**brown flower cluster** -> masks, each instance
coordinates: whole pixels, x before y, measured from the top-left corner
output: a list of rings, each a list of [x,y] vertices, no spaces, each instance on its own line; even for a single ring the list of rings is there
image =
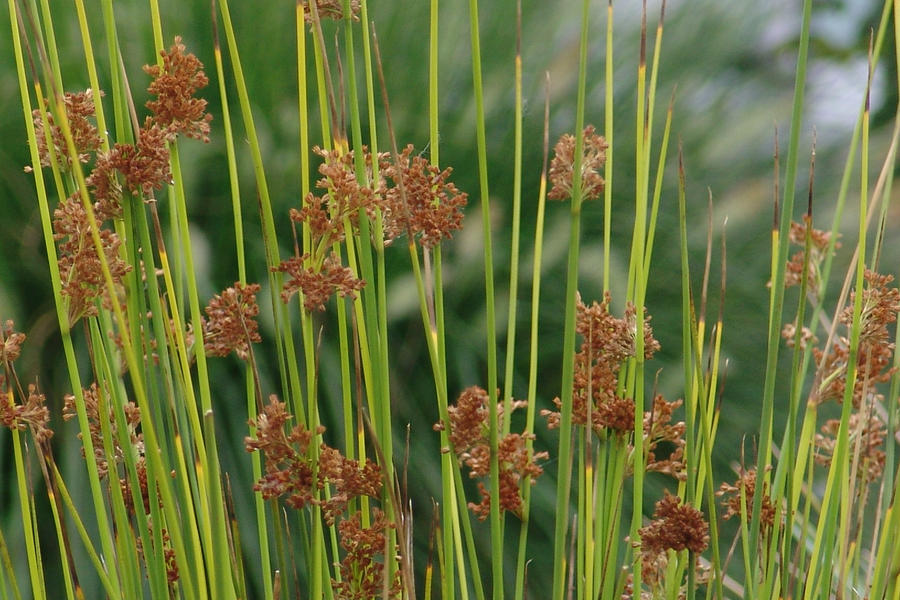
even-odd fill
[[[688,550],[695,554],[700,554],[707,548],[709,541],[708,525],[700,511],[690,505],[682,504],[680,499],[666,491],[664,497],[656,503],[653,518],[648,525],[639,529],[643,580],[652,586],[659,585],[665,578],[665,569],[667,565],[667,551],[671,550],[677,552]]]
[[[27,395],[22,405],[11,402],[3,402],[0,406],[0,423],[10,429],[24,430],[30,426],[35,438],[38,443],[49,440],[53,436],[53,432],[47,425],[49,421],[49,412],[45,404],[46,397],[39,390],[36,384],[28,384]],[[2,377],[0,377],[0,384],[3,384]]]
[[[94,245],[89,217],[78,195],[62,200],[55,210],[53,222],[54,237],[59,243],[59,256],[58,261],[61,280],[61,293],[68,300],[67,314],[71,325],[83,316],[93,316],[97,314],[96,300],[100,299],[104,308],[112,310],[114,300],[110,297],[103,273],[101,260]],[[124,294],[123,278],[132,268],[121,259],[119,251],[121,242],[115,232],[101,227],[101,220],[95,217],[95,223],[98,228],[103,254],[109,269],[118,296]]]
[[[391,241],[409,231],[426,248],[432,248],[440,244],[443,239],[450,239],[453,232],[462,228],[463,210],[467,203],[467,194],[460,192],[448,178],[452,172],[451,168],[439,169],[422,156],[412,156],[413,146],[409,145],[400,153],[398,162],[382,165],[383,175],[395,184],[386,190],[384,201],[385,229],[385,239]]]
[[[318,15],[320,19],[342,20],[344,17],[342,0],[316,0],[315,7]],[[309,23],[315,22],[310,5],[309,0],[305,0],[301,2],[304,8],[304,19]],[[350,0],[350,4],[351,18],[355,21],[359,21],[359,15],[360,5],[359,0]]]
[[[448,407],[449,425],[448,437],[459,461],[468,467],[472,478],[489,478],[491,457],[489,430],[489,394],[480,387],[472,386],[463,391],[453,406]],[[548,458],[548,452],[529,453],[526,443],[528,439],[535,439],[531,433],[511,433],[502,436],[498,443],[499,483],[499,502],[501,511],[508,511],[521,517],[522,495],[522,486],[527,479],[533,485],[543,471],[537,462]],[[480,481],[478,487],[482,499],[479,504],[469,503],[469,508],[483,521],[490,515],[490,493]],[[513,410],[527,406],[526,401],[515,401],[512,405]],[[498,403],[498,418],[503,419],[503,403]],[[439,431],[446,426],[439,422],[434,428]]]
[[[856,378],[852,398],[853,406],[858,409],[867,395],[871,398],[877,398],[876,384],[889,381],[895,370],[892,366],[894,343],[890,341],[888,325],[896,321],[897,312],[900,308],[900,292],[897,288],[888,286],[894,279],[889,275],[882,275],[866,269],[865,275],[866,287],[863,291]],[[833,343],[827,354],[817,348],[813,350],[824,384],[820,389],[817,398],[820,403],[832,399],[842,401],[846,384],[847,369],[849,360],[849,337],[842,337]],[[848,336],[852,326],[853,308],[856,292],[854,292],[848,305],[839,316],[840,322],[847,327]]]
[[[101,140],[96,126],[93,121],[95,114],[95,108],[92,89],[81,92],[74,93],[68,92],[64,94],[63,101],[68,124],[73,140],[79,162],[87,163],[100,146]],[[55,123],[53,115],[47,113],[47,123],[49,127],[49,135],[45,130],[40,108],[32,112],[39,157],[41,165],[46,167],[52,165],[50,146],[57,161],[61,161],[61,169],[66,170],[71,168],[72,162],[61,127]],[[49,101],[44,99],[45,106],[49,108]]]
[[[203,327],[204,350],[208,356],[226,356],[233,351],[241,360],[248,360],[251,350],[250,343],[260,343],[262,339],[258,331],[258,324],[256,320],[259,310],[255,295],[260,289],[259,283],[246,285],[236,281],[233,286],[227,288],[220,294],[216,294],[205,309],[208,318]]]
[[[321,426],[314,433],[299,423],[289,430],[285,427],[292,416],[287,412],[285,404],[272,395],[269,402],[258,417],[248,422],[256,431],[256,437],[245,437],[245,448],[248,452],[261,451],[265,457],[265,472],[253,487],[267,500],[286,495],[285,504],[299,510],[308,505],[322,506],[324,519],[330,526],[346,508],[351,499],[362,496],[378,497],[382,487],[381,467],[367,459],[364,464],[346,458],[338,451],[322,443],[318,445],[318,460],[314,462],[310,449],[315,437],[325,431]],[[330,500],[320,499],[320,492],[327,486],[331,486]]]
[[[858,463],[856,467],[856,477],[863,484],[871,483],[880,479],[884,472],[886,454],[884,450],[884,442],[887,435],[887,427],[876,414],[865,415],[861,412],[855,412],[850,415],[849,422],[849,451],[854,455],[858,451]],[[816,450],[815,459],[817,463],[826,466],[831,464],[840,425],[840,419],[829,419],[821,428],[821,434],[815,435],[815,442]]]
[[[122,407],[126,422],[122,425],[116,417],[114,408],[109,405],[110,398],[107,392],[98,387],[96,383],[92,383],[90,387],[82,390],[85,410],[89,425],[89,432],[99,476],[104,478],[111,474],[117,478],[129,514],[134,514],[137,500],[141,505],[146,515],[151,511],[150,502],[151,494],[148,486],[147,469],[143,436],[140,430],[141,416],[140,409],[131,401],[125,403]],[[124,464],[125,453],[133,450],[137,453],[135,464],[138,489],[133,489],[133,483],[124,472],[120,477],[119,466]],[[63,419],[67,421],[77,417],[76,396],[69,394],[64,397]],[[109,428],[113,443],[111,457],[105,450],[103,439],[103,431],[104,426]],[[122,443],[126,439],[131,448],[126,450]],[[83,438],[80,432],[77,437]],[[119,430],[124,426],[124,431]]]
[[[100,153],[94,170],[87,180],[88,185],[98,202],[115,206],[121,202],[122,188],[114,173],[119,172],[124,179],[125,188],[132,194],[148,196],[170,182],[172,178],[169,166],[169,152],[167,144],[171,134],[148,116],[143,125],[137,132],[137,142],[133,144],[117,144],[107,153]]]
[[[583,153],[581,163],[582,199],[587,200],[599,198],[603,194],[605,182],[600,173],[605,165],[607,144],[605,138],[595,133],[595,126],[587,125],[583,133]],[[572,197],[573,189],[576,138],[570,134],[563,134],[553,149],[555,153],[550,166],[549,177],[552,187],[547,197],[552,200],[564,200]]]
[[[757,484],[757,472],[755,467],[746,470],[740,469],[738,478],[733,484],[723,483],[715,494],[723,499],[722,504],[726,511],[723,518],[728,519],[745,514],[741,502],[746,502],[747,511],[745,518],[749,521],[755,496]],[[763,483],[760,519],[760,528],[763,535],[767,535],[771,531],[779,512],[771,499],[768,490],[768,483]]]
[[[297,292],[302,292],[304,310],[311,312],[315,310],[324,311],[326,302],[336,293],[344,297],[355,299],[357,291],[364,287],[365,282],[355,277],[351,269],[342,266],[338,255],[332,252],[317,268],[309,253],[283,260],[280,265],[272,270],[285,273],[290,279],[284,283],[281,295],[282,299],[286,304]]]
[[[367,600],[371,598],[401,599],[401,587],[400,570],[396,571],[388,588],[387,596],[383,596],[384,574],[384,563],[376,559],[384,554],[386,544],[387,532],[395,527],[380,510],[374,508],[370,527],[364,527],[361,523],[361,513],[357,512],[347,519],[342,520],[338,527],[340,538],[340,544],[346,553],[340,564],[341,581],[332,579],[332,587],[338,599],[345,600]]]
[[[686,445],[684,438],[686,427],[684,422],[672,422],[672,414],[682,403],[681,399],[671,402],[666,401],[662,395],[655,395],[653,402],[652,410],[644,412],[643,424],[644,434],[644,446],[647,450],[647,459],[646,470],[663,473],[680,480],[686,480],[684,452]],[[661,445],[671,449],[666,459],[657,456],[658,449]]]
[[[14,330],[14,322],[11,320],[6,320],[0,328],[0,363],[12,363],[18,358],[21,352],[21,346],[26,338],[25,334]]]
[[[14,331],[14,321],[6,320],[0,327],[0,424],[12,430],[25,430],[30,428],[35,440],[39,444],[49,441],[54,432],[48,427],[49,419],[49,412],[45,404],[46,397],[39,390],[36,384],[28,384],[26,394],[22,389],[13,364],[20,354],[22,344],[26,338],[25,334]],[[21,397],[19,404],[14,401],[14,395]]]
[[[582,338],[582,343],[575,357],[575,368],[573,390],[573,424],[587,425],[589,408],[592,429],[599,433],[606,428],[622,434],[634,432],[634,402],[630,399],[617,397],[618,375],[624,361],[636,355],[636,311],[631,303],[626,306],[624,317],[620,319],[613,317],[608,310],[612,296],[607,292],[602,303],[593,302],[590,306],[585,305],[579,295],[576,305],[576,331]],[[660,347],[658,341],[654,338],[648,314],[645,319],[643,331],[645,359],[650,359]],[[559,427],[560,412],[545,410],[541,411],[551,429]],[[557,408],[561,409],[561,400],[557,398],[553,400]]]
[[[209,143],[211,114],[206,113],[207,100],[194,97],[197,91],[208,85],[208,79],[202,69],[204,64],[192,53],[185,53],[186,48],[180,36],[176,36],[173,44],[168,51],[161,51],[162,65],[144,65],[144,71],[154,79],[148,88],[148,92],[158,98],[145,103],[147,107],[155,116],[155,124],[169,135],[182,134]]]
[[[820,268],[823,261],[827,256],[828,248],[831,241],[831,233],[811,228],[810,216],[806,215],[803,223],[791,222],[789,237],[790,242],[805,248],[807,230],[808,228],[811,241],[807,275],[807,286],[809,291],[817,296],[822,283]],[[787,264],[785,274],[785,287],[799,285],[802,280],[805,251],[801,250],[793,255]],[[840,242],[835,242],[835,249],[840,248]]]
[[[90,435],[95,454],[95,459],[100,477],[106,477],[109,471],[124,460],[124,450],[120,444],[120,436],[117,431],[119,426],[113,408],[108,405],[109,396],[101,398],[101,394],[106,394],[93,382],[90,387],[82,390],[86,414],[88,419]],[[143,439],[139,429],[141,417],[139,408],[132,402],[128,402],[123,408],[126,419],[127,434],[132,446],[138,449],[139,455],[143,456]],[[113,456],[107,456],[103,445],[101,402],[106,408],[104,412],[107,425],[110,429],[114,443]],[[72,394],[68,394],[64,397],[63,418],[67,421],[77,417],[76,397]],[[82,437],[79,432],[78,437]]]

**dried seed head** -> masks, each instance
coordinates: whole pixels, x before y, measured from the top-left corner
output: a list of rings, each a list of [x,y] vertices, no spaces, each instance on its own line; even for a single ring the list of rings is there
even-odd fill
[[[262,342],[256,317],[259,313],[255,295],[260,289],[259,283],[247,285],[237,282],[231,287],[227,288],[212,299],[206,309],[208,320],[204,325],[204,347],[208,356],[226,356],[233,351],[241,360],[248,360],[251,349],[250,344]]]
[[[597,199],[604,192],[604,180],[600,173],[605,163],[607,144],[602,136],[595,134],[595,129],[591,124],[584,128],[583,139],[583,154],[581,163],[582,186],[581,191],[583,200]],[[563,134],[555,146],[555,155],[551,162],[549,176],[552,188],[547,197],[552,200],[564,200],[572,197],[573,191],[573,177],[576,141],[574,136],[570,134]]]
[[[94,152],[100,147],[101,139],[96,126],[92,121],[95,115],[93,92],[89,89],[83,92],[73,93],[68,92],[64,94],[63,101],[67,120],[77,154],[77,160],[82,163],[87,163]],[[73,163],[61,127],[55,123],[52,114],[47,114],[47,122],[50,127],[50,142],[57,160],[64,171],[70,169]],[[41,166],[51,166],[51,157],[40,109],[34,109],[33,114],[37,146]],[[49,106],[49,100],[44,99],[45,106]]]
[[[181,133],[189,137],[209,142],[211,114],[206,113],[207,100],[195,98],[194,94],[208,84],[208,79],[202,69],[204,65],[193,53],[185,53],[186,48],[180,36],[176,36],[173,44],[168,51],[161,51],[162,65],[145,65],[143,70],[153,78],[147,91],[158,99],[146,102],[147,108],[154,112],[156,125],[169,137]]]

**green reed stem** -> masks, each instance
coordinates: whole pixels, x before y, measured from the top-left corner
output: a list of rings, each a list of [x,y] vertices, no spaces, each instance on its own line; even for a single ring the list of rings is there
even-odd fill
[[[484,100],[482,81],[478,0],[469,0],[470,32],[472,59],[472,69],[476,111],[476,133],[484,251],[487,353],[487,389],[489,396],[489,433],[491,453],[490,472],[490,514],[493,599],[498,600],[503,597],[503,540],[500,514],[498,445],[499,441],[497,395],[497,360],[495,304],[490,206],[488,182]]]
[[[531,327],[530,336],[529,368],[527,397],[529,401],[526,410],[526,424],[525,431],[533,433],[536,410],[536,395],[538,371],[538,350],[541,276],[547,183],[547,169],[549,149],[549,73],[546,73],[543,139],[543,157],[537,208],[534,242],[534,255],[532,269],[532,285],[530,323]],[[529,528],[531,503],[531,482],[527,479],[523,486],[522,523],[520,531],[516,570],[516,580],[515,600],[523,600],[525,596],[525,578],[527,538]],[[533,451],[533,440],[529,438],[526,442],[526,447],[529,457]]]
[[[570,212],[569,252],[568,250],[562,371],[559,458],[560,471],[557,477],[557,487],[554,544],[553,600],[562,600],[565,591],[566,561],[565,557],[571,492],[572,427],[575,339],[575,303],[578,287],[578,262],[580,242],[580,225],[583,183],[581,173],[584,143],[584,119],[589,21],[589,1],[583,0],[579,54],[579,70],[576,109],[575,142],[573,172],[572,193]]]
[[[811,0],[804,0],[796,73],[789,145],[786,161],[785,182],[777,250],[774,257],[770,314],[769,318],[765,376],[760,426],[759,450],[757,460],[757,485],[762,491],[764,482],[768,479],[767,468],[770,463],[773,432],[775,388],[783,309],[785,264],[783,258],[787,256],[790,223],[793,212],[799,138],[802,121],[806,73],[809,43],[809,29],[811,17]],[[758,536],[763,493],[754,494],[749,530],[751,532],[747,550],[755,567],[757,559]],[[756,569],[748,572],[746,579],[750,581],[756,574]],[[750,600],[747,587],[743,598]]]

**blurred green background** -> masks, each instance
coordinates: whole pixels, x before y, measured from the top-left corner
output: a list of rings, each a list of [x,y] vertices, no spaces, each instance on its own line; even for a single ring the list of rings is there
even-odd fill
[[[681,396],[680,293],[675,155],[680,140],[686,168],[694,286],[698,289],[705,250],[708,194],[712,194],[714,245],[709,316],[719,311],[719,237],[726,230],[728,271],[725,304],[724,356],[728,362],[716,459],[716,481],[731,480],[745,435],[748,456],[752,456],[764,368],[775,131],[786,154],[800,13],[794,2],[674,1],[667,6],[654,133],[661,134],[666,102],[677,86],[673,130],[647,303],[662,350],[648,366],[649,379],[658,370],[658,390],[671,400]],[[22,168],[29,162],[6,11],[1,11],[0,26],[0,184],[0,319],[11,319],[29,336],[17,369],[26,380],[38,380],[57,416],[69,384],[60,349],[33,183]],[[486,385],[482,256],[467,2],[441,2],[441,163],[454,168],[453,181],[471,196],[465,230],[444,248],[451,398],[468,385]],[[817,131],[815,224],[828,229],[849,137],[864,94],[869,28],[877,27],[881,5],[872,1],[817,2],[798,180],[798,208],[805,207],[809,148]],[[293,17],[294,2],[234,2],[232,9],[283,247],[290,247],[289,208],[299,205],[300,182]],[[234,246],[208,3],[161,1],[167,45],[177,34],[204,63],[212,84],[203,93],[214,119],[211,144],[181,144],[201,294],[206,299],[237,279]],[[425,561],[432,498],[440,495],[438,436],[430,428],[437,419],[432,380],[406,254],[398,248],[388,256],[392,266],[389,292],[393,397],[400,448],[407,430],[415,463],[409,474],[409,489],[416,512],[420,570]],[[542,152],[544,72],[551,76],[551,142],[573,129],[580,3],[522,0],[525,115],[523,239],[532,239]],[[515,2],[482,2],[481,26],[496,279],[500,304],[507,298],[513,155]],[[427,2],[368,2],[378,31],[398,142],[424,149],[427,142]],[[615,80],[616,168],[613,191],[613,310],[621,314],[633,212],[633,130],[640,19],[639,2],[616,3]],[[568,210],[556,203],[548,207],[540,329],[541,345],[538,406],[544,409],[558,393]],[[242,375],[237,361],[213,360],[220,442],[235,491],[250,489],[249,462],[242,443],[246,430],[244,412]],[[154,60],[148,10],[142,2],[118,2],[115,7],[126,70],[140,107],[146,77],[140,67]],[[896,103],[896,65],[892,59],[881,62],[873,80],[872,170],[877,172]],[[585,206],[580,290],[585,300],[600,299],[602,280],[602,203]],[[593,2],[587,118],[602,130],[605,2]],[[83,89],[87,83],[73,8],[53,7],[67,90]],[[250,280],[265,280],[263,253],[255,210],[255,191],[246,145],[239,146]],[[337,410],[337,360],[326,331],[319,378],[325,389],[323,411],[332,444],[341,438]],[[534,597],[543,597],[550,566],[542,546],[552,539],[552,518],[532,521],[530,584]],[[525,394],[531,249],[522,251],[516,392]],[[58,421],[54,440],[61,462],[75,469],[80,460],[74,426]],[[12,485],[0,485],[0,525],[13,545],[19,533]],[[556,465],[551,461],[534,490],[537,514],[553,500]],[[896,270],[896,213],[891,217],[883,271]],[[264,393],[277,392],[277,364],[263,362]],[[11,452],[6,431],[0,431],[0,470],[11,473]],[[651,477],[647,508],[674,482]],[[556,449],[556,436],[539,425],[538,449]],[[649,3],[651,39],[658,19],[658,2]],[[248,510],[249,495],[235,494],[239,512]],[[855,243],[851,221],[847,221],[844,245]],[[504,360],[505,334],[501,329],[499,357]],[[274,337],[264,315],[263,338]],[[848,260],[842,254],[836,262],[836,273]],[[98,4],[92,27],[100,32]],[[496,322],[505,328],[506,316],[501,309]],[[239,143],[243,140],[242,125],[235,123]],[[489,552],[486,526],[481,543]]]

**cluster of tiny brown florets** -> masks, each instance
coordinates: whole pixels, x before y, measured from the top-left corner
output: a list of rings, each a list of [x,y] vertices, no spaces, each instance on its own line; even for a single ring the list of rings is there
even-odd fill
[[[855,475],[860,482],[867,484],[879,480],[884,472],[886,456],[884,445],[887,434],[886,424],[875,414],[864,414],[864,412],[855,412],[850,415],[848,425],[850,448],[851,453],[859,452],[855,467]],[[816,453],[815,458],[816,462],[822,465],[829,465],[832,459],[840,425],[840,419],[829,419],[821,428],[821,433],[815,436]]]
[[[883,448],[887,428],[873,407],[884,403],[884,397],[879,391],[879,385],[888,382],[897,370],[893,365],[894,343],[888,327],[895,322],[900,305],[900,291],[890,285],[894,277],[867,270],[864,275],[866,286],[862,291],[856,371],[851,397],[854,412],[850,416],[850,435],[860,456],[856,475],[862,483],[871,483],[882,476],[885,456]],[[817,348],[813,348],[813,355],[818,365],[817,384],[815,400],[820,403],[829,400],[843,402],[847,385],[848,367],[850,362],[849,333],[853,325],[853,307],[857,292],[853,292],[847,306],[838,316],[838,320],[847,329],[847,335],[839,337],[826,352]],[[827,421],[815,439],[817,450],[816,460],[821,464],[829,466],[838,432],[838,421]]]
[[[679,498],[670,494],[666,491],[664,497],[656,503],[653,518],[649,524],[639,530],[642,567],[642,579],[653,588],[665,580],[665,570],[667,563],[667,551],[671,550],[677,552],[687,550],[695,554],[701,554],[707,548],[709,541],[708,525],[700,511],[687,504],[683,504]]]
[[[366,600],[370,598],[384,598],[397,599],[401,598],[401,587],[400,570],[396,571],[392,580],[388,585],[387,595],[384,595],[384,563],[376,558],[384,555],[387,533],[396,526],[387,519],[383,512],[373,508],[371,525],[366,527],[361,524],[361,515],[358,511],[348,518],[341,521],[338,527],[340,538],[340,544],[346,553],[339,566],[341,577],[340,581],[332,579],[332,586],[338,598],[349,600]]]
[[[468,467],[472,478],[487,478],[490,474],[491,455],[489,431],[489,394],[480,387],[472,386],[464,390],[453,406],[448,407],[449,424],[448,439],[460,462]],[[527,433],[510,433],[501,437],[498,442],[499,484],[499,509],[521,516],[522,498],[522,486],[526,480],[533,484],[543,471],[537,462],[548,457],[547,452],[530,453],[526,442],[535,436]],[[490,515],[490,492],[480,481],[478,487],[482,498],[480,504],[469,503],[469,507],[482,521]],[[512,410],[526,406],[526,401],[513,401]],[[498,403],[498,417],[503,418],[503,403]],[[446,424],[438,423],[434,428],[441,431]]]
[[[431,248],[452,237],[452,232],[461,229],[463,215],[462,211],[467,203],[467,195],[459,190],[448,179],[452,172],[451,168],[439,169],[421,155],[412,156],[414,146],[408,145],[400,154],[396,162],[383,165],[384,176],[395,184],[387,189],[384,200],[385,228],[385,239],[389,242],[408,232],[417,239],[424,248]]]
[[[286,505],[299,510],[310,504],[321,506],[326,523],[332,524],[345,509],[350,500],[361,496],[378,497],[382,487],[381,467],[367,459],[364,463],[346,458],[337,450],[322,443],[317,445],[317,459],[310,450],[315,437],[325,431],[321,426],[314,432],[299,424],[287,430],[287,424],[292,418],[285,405],[273,396],[258,417],[249,422],[255,430],[255,437],[245,437],[245,447],[248,452],[261,451],[265,457],[265,472],[253,487],[267,499],[284,496]],[[321,492],[326,486],[330,486],[329,500],[321,499]]]
[[[61,281],[61,295],[67,299],[67,315],[71,325],[83,316],[92,316],[97,314],[96,300],[100,300],[105,309],[113,309],[113,302],[120,302],[119,298],[111,298],[106,284],[101,260],[94,243],[89,216],[79,196],[73,196],[60,202],[54,212],[53,227],[59,250],[58,262]],[[120,256],[119,250],[121,243],[116,233],[109,229],[102,227],[99,219],[94,217],[95,225],[98,229],[102,252],[109,270],[117,296],[124,293],[123,278],[132,269]]]
[[[359,232],[359,218],[363,215],[373,220],[379,213],[382,217],[383,243],[388,244],[405,233],[425,248],[433,248],[461,228],[466,197],[449,179],[452,170],[448,168],[441,170],[420,156],[413,156],[413,147],[408,145],[394,162],[387,154],[372,155],[366,147],[362,148],[363,177],[356,172],[354,152],[341,149],[325,150],[315,146],[312,151],[322,157],[316,188],[322,191],[320,195],[308,193],[300,209],[292,209],[289,214],[293,224],[302,226],[308,235],[309,249],[301,254],[298,248],[294,255],[272,269],[290,276],[283,284],[282,299],[287,303],[297,292],[301,294],[304,309],[324,311],[327,301],[336,294],[353,299],[366,283],[349,268],[342,265],[340,256],[333,251],[334,245]]]
[[[355,277],[351,269],[343,267],[337,254],[332,253],[316,266],[311,255],[306,253],[302,255],[284,260],[275,270],[286,274],[289,278],[283,285],[281,295],[283,301],[287,303],[297,292],[302,292],[304,309],[311,313],[316,310],[324,311],[326,303],[336,293],[343,297],[355,299],[357,291],[363,288],[366,282]]]
[[[758,484],[757,471],[755,467],[745,470],[741,468],[738,479],[733,484],[723,483],[715,494],[723,498],[722,504],[725,509],[724,519],[729,519],[736,516],[744,515],[745,519],[749,521],[755,499],[756,489]],[[777,508],[770,497],[768,483],[763,483],[762,490],[760,521],[761,532],[766,535],[771,531],[778,514]],[[745,513],[743,502],[747,509]]]
[[[77,156],[73,158],[67,150],[61,128],[51,115],[46,115],[47,131],[42,111],[36,111],[34,117],[41,165],[50,166],[54,161],[66,170],[76,162],[87,163],[94,159],[94,166],[84,182],[92,201],[92,216],[81,200],[82,190],[61,201],[54,213],[53,227],[55,239],[59,242],[59,262],[63,296],[67,298],[70,325],[82,317],[97,315],[96,300],[100,299],[107,310],[120,299],[111,297],[103,273],[101,255],[109,267],[116,296],[123,294],[122,277],[130,269],[120,257],[120,242],[113,230],[102,227],[104,222],[120,218],[122,214],[122,196],[124,192],[146,197],[171,182],[169,143],[180,133],[208,141],[210,115],[205,114],[206,101],[192,97],[196,91],[207,84],[201,63],[191,54],[187,54],[179,37],[168,52],[162,52],[163,65],[144,68],[154,79],[148,90],[157,98],[147,104],[153,114],[135,131],[135,143],[117,143],[107,151],[101,151],[101,137],[94,122],[96,95],[91,91],[64,94],[65,118],[71,131]],[[100,248],[95,248],[92,230],[99,230]]]
[[[614,317],[609,312],[610,294],[606,293],[602,303],[593,302],[590,306],[585,305],[579,296],[576,303],[576,331],[583,340],[575,358],[572,409],[572,424],[585,427],[590,421],[592,430],[599,435],[608,430],[622,436],[632,435],[635,430],[635,405],[632,399],[619,397],[617,393],[619,372],[625,361],[636,355],[636,311],[632,304],[627,305],[622,319]],[[685,423],[672,421],[673,412],[682,404],[680,400],[669,402],[657,394],[650,409],[643,414],[643,427],[644,447],[648,450],[646,470],[665,473],[679,479],[684,479]],[[643,330],[645,359],[650,359],[661,346],[653,336],[649,315],[646,315]],[[559,428],[562,403],[558,397],[553,400],[557,410],[553,411],[545,409],[541,411],[550,429]],[[657,449],[660,445],[670,448],[669,456],[662,458],[657,456]]]
[[[243,284],[237,281],[233,286],[227,288],[213,298],[205,309],[208,319],[204,322],[203,331],[204,349],[208,356],[226,356],[233,351],[241,360],[248,360],[251,350],[251,344],[262,342],[256,318],[260,311],[255,297],[260,288],[259,284]]]
[[[97,128],[93,121],[95,110],[92,90],[88,89],[84,92],[64,93],[63,102],[67,120],[79,162],[84,163],[89,162],[91,155],[99,149],[101,141]],[[36,142],[41,165],[46,167],[52,164],[50,148],[52,144],[52,154],[64,170],[71,168],[72,162],[61,126],[55,123],[53,115],[48,112],[46,117],[49,128],[49,137],[45,128],[41,110],[35,109],[32,114],[35,127]],[[49,101],[45,99],[45,107],[49,107]]]
[[[6,320],[0,327],[0,424],[12,430],[25,430],[30,428],[38,444],[48,441],[53,436],[53,432],[48,426],[50,413],[45,405],[45,397],[34,383],[27,385],[27,393],[23,391],[16,375],[13,363],[19,357],[22,343],[26,340],[25,334],[15,331],[13,320]],[[13,399],[17,395],[21,398],[17,404]]]
[[[262,452],[265,460],[264,473],[252,488],[266,499],[284,497],[285,505],[298,510],[310,505],[320,507],[325,521],[329,526],[338,522],[339,541],[346,554],[340,564],[341,581],[331,580],[338,598],[359,599],[381,596],[384,583],[384,563],[375,557],[384,555],[387,532],[395,527],[378,508],[372,511],[372,524],[367,527],[362,526],[359,511],[346,518],[342,516],[353,499],[363,497],[378,498],[382,490],[382,473],[380,467],[368,459],[363,462],[346,458],[337,450],[323,443],[316,444],[315,438],[325,432],[321,425],[313,431],[300,424],[288,428],[288,422],[293,418],[284,405],[273,395],[260,414],[248,422],[255,434],[244,439],[247,452]],[[389,584],[389,598],[398,598],[400,593],[400,571],[395,571]]]
[[[172,47],[167,51],[161,51],[162,65],[144,65],[144,71],[154,79],[148,88],[148,92],[158,98],[145,103],[147,107],[154,115],[154,124],[166,132],[169,136],[180,133],[188,137],[209,142],[211,114],[206,113],[207,100],[195,97],[196,92],[208,85],[208,79],[203,70],[203,64],[194,54],[185,52],[186,48],[180,36],[176,36]]]
[[[600,173],[605,163],[607,144],[605,138],[595,133],[595,128],[591,125],[587,125],[583,133],[583,152],[580,166],[581,170],[581,197],[586,200],[595,199],[603,194],[605,182]],[[573,179],[576,144],[575,136],[565,133],[559,140],[554,148],[555,154],[550,166],[549,177],[552,187],[547,197],[552,200],[564,200],[572,197],[574,188]]]
[[[810,217],[805,215],[803,223],[791,222],[789,239],[793,244],[805,247],[807,233],[809,229],[810,243],[810,253],[807,272],[807,286],[810,293],[818,295],[821,285],[821,264],[826,257],[831,243],[831,234],[811,227]],[[800,284],[802,280],[805,252],[801,250],[793,255],[787,264],[785,274],[785,286],[789,287]],[[841,244],[835,240],[834,249],[839,248]]]

